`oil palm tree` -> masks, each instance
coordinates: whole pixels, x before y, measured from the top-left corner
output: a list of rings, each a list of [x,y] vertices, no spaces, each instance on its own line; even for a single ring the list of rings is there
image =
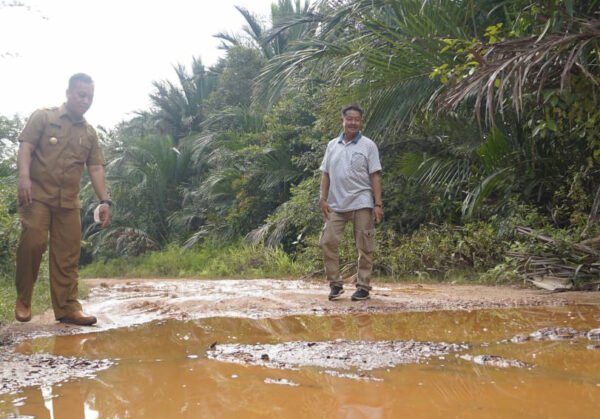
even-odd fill
[[[178,81],[178,85],[168,80],[158,81],[153,83],[155,90],[150,96],[154,111],[152,115],[156,125],[162,134],[169,135],[176,146],[180,139],[200,130],[200,125],[205,117],[204,102],[216,87],[217,83],[217,75],[205,69],[200,59],[193,58],[191,73],[181,64],[174,66]]]
[[[271,5],[271,28],[260,21],[258,17],[246,8],[239,6],[235,7],[247,23],[243,30],[247,38],[239,35],[224,32],[213,35],[221,41],[221,48],[227,50],[234,46],[252,46],[258,49],[265,58],[269,59],[286,51],[291,42],[305,37],[316,28],[311,24],[314,20],[309,1],[293,0],[279,0]]]
[[[87,236],[97,244],[97,250],[104,251],[109,247],[118,254],[139,254],[149,250],[156,250],[175,239],[177,233],[171,226],[171,216],[181,210],[183,203],[182,192],[192,178],[193,168],[190,151],[186,147],[174,148],[170,137],[148,136],[127,139],[121,142],[115,142],[108,151],[107,180],[110,184],[111,194],[116,204],[114,221],[106,230],[96,231],[93,225],[88,226]],[[89,200],[89,205],[93,207],[96,204]]]
[[[356,100],[369,105],[369,128],[374,132],[395,131],[431,100],[441,87],[439,82],[428,77],[433,68],[445,62],[441,51],[444,37],[471,37],[470,16],[475,13],[466,1],[449,2],[413,0],[357,0],[341,2],[322,1],[317,4],[313,19],[318,20],[319,28],[312,37],[306,37],[295,43],[290,50],[272,59],[259,79],[263,87],[263,98],[276,99],[280,92],[292,78],[303,78],[305,82],[325,84],[329,86],[346,86],[346,96],[338,99],[347,101]]]
[[[439,103],[449,102],[466,127],[471,125],[469,119],[470,109],[477,109],[483,101],[492,115],[507,112],[507,123],[518,125],[505,105],[509,85],[518,110],[523,106],[521,101],[549,82],[555,86],[565,85],[571,78],[571,70],[577,68],[587,80],[591,91],[597,82],[597,31],[595,21],[589,17],[599,2],[536,2],[521,0],[498,2],[483,0],[444,1],[438,0],[346,0],[319,2],[320,29],[316,36],[295,44],[296,48],[272,59],[259,79],[270,98],[277,98],[277,92],[295,80],[304,84],[317,83],[337,101],[360,101],[368,106],[367,131],[380,139],[386,156],[406,152],[409,148],[405,140],[426,114],[444,120],[445,114],[437,115]],[[471,213],[484,196],[490,196],[508,177],[509,170],[476,174],[462,171],[460,167],[467,168],[464,158],[442,162],[444,155],[434,156],[422,168],[428,167],[423,178],[436,182],[449,177],[473,185],[465,200],[465,213]],[[531,163],[523,167],[537,167],[540,179],[545,178],[545,166],[534,161],[544,155],[548,161],[558,162],[556,152],[546,145],[533,142],[527,143],[542,153],[530,153]],[[529,36],[518,41],[491,42],[490,28],[505,27],[507,33],[528,32]],[[463,67],[458,83],[433,77],[436,69],[447,67],[456,70],[458,60]],[[471,157],[483,163],[477,156],[477,150],[499,136],[486,127],[481,128]],[[457,41],[464,51],[449,48],[449,43]],[[576,22],[578,12],[588,16],[588,21]],[[478,52],[464,46],[480,46]],[[460,61],[467,58],[473,59],[474,63]],[[524,142],[524,136],[514,138]],[[527,28],[520,28],[525,21]]]
[[[483,105],[487,122],[493,123],[495,116],[506,109],[506,104],[510,103],[518,116],[522,116],[527,105],[532,103],[532,97],[540,103],[543,98],[543,92],[548,89],[568,90],[574,79],[580,78],[591,89],[600,87],[600,75],[598,54],[600,50],[600,20],[597,14],[600,1],[586,1],[580,2],[566,1],[535,8],[523,7],[523,3],[533,6],[534,2],[510,1],[504,5],[510,17],[518,16],[529,21],[528,32],[506,31],[506,38],[495,42],[479,42],[471,45],[470,52],[475,64],[468,73],[460,75],[440,97],[438,102],[444,107],[455,107],[464,102],[466,98],[475,97],[474,108],[478,116]]]

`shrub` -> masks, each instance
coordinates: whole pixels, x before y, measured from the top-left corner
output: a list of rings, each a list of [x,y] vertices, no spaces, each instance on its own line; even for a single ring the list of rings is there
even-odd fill
[[[398,236],[395,232],[388,230],[379,232],[379,249],[376,261],[376,268],[395,278],[409,275],[416,276],[434,277],[443,279],[454,273],[463,271],[478,272],[484,272],[497,264],[502,258],[507,245],[498,237],[496,229],[490,224],[479,222],[462,226],[440,225],[430,225],[424,226],[410,235]]]
[[[3,183],[0,186],[0,276],[14,276],[15,257],[16,247],[18,242],[20,229],[18,219],[16,212],[16,204],[14,198],[14,188]]]

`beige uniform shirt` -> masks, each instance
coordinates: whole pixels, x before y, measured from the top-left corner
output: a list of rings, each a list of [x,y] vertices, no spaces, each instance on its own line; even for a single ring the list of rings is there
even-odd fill
[[[67,113],[64,105],[57,107],[38,110],[31,115],[19,137],[19,141],[30,143],[35,147],[32,156],[30,170],[30,176],[32,184],[32,195],[33,199],[54,207],[71,208],[80,208],[79,194],[80,190],[80,181],[84,165],[104,165],[104,159],[98,144],[97,134],[93,127],[84,120],[73,123]]]

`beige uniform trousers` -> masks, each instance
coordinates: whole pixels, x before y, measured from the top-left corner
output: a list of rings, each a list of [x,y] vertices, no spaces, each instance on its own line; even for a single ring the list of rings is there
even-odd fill
[[[16,280],[17,298],[27,307],[31,306],[33,289],[37,278],[43,254],[47,248],[49,236],[49,270],[51,297],[55,318],[59,319],[72,312],[83,309],[77,299],[78,295],[78,266],[80,254],[80,212],[78,208],[72,209],[52,207],[38,201],[33,201],[31,205],[19,208],[22,230],[17,252],[16,271]]]
[[[374,237],[374,220],[372,209],[368,208],[342,213],[332,211],[324,226],[320,240],[320,246],[323,252],[325,271],[326,276],[331,286],[343,286],[343,282],[340,276],[339,265],[339,245],[345,226],[348,222],[352,222],[353,226],[355,242],[358,251],[357,272],[357,282],[356,287],[371,291],[370,280],[373,265]]]

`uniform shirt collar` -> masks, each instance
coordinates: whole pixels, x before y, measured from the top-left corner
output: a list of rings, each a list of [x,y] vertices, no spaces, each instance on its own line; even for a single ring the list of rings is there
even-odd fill
[[[351,141],[350,143],[355,144],[362,138],[362,133],[360,132],[359,131]],[[338,142],[339,143],[343,144],[344,143],[345,133],[344,135],[343,131],[339,137]]]
[[[60,118],[68,118],[69,122],[70,120],[73,125],[85,124],[86,122],[85,117],[82,116],[81,120],[75,121],[74,122],[67,111],[65,102],[59,108],[59,114]]]

